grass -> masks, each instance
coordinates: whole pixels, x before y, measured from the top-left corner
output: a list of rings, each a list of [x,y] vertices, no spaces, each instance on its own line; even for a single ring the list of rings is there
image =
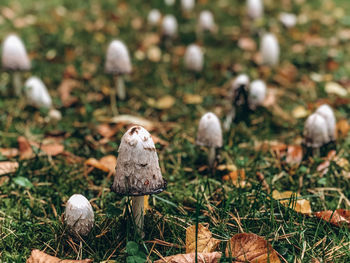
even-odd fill
[[[194,145],[198,120],[205,111],[215,111],[222,121],[225,113],[224,96],[228,89],[228,82],[240,72],[245,72],[253,78],[263,77],[269,85],[277,87],[283,94],[277,102],[288,115],[297,106],[312,107],[324,99],[335,107],[337,119],[347,118],[350,108],[348,103],[340,103],[335,96],[324,93],[325,81],[317,82],[310,80],[310,74],[315,72],[347,85],[350,72],[348,40],[333,41],[321,46],[308,46],[298,34],[309,32],[315,37],[339,39],[337,33],[349,25],[350,4],[347,0],[327,1],[310,0],[301,5],[290,5],[289,10],[307,15],[310,20],[291,31],[284,30],[275,17],[286,7],[273,1],[266,8],[266,18],[260,27],[279,32],[281,47],[281,68],[268,73],[256,65],[251,52],[243,52],[237,45],[237,40],[243,36],[259,39],[258,32],[247,25],[243,1],[232,0],[204,1],[196,7],[195,14],[206,8],[213,11],[220,32],[214,36],[206,36],[203,44],[205,51],[205,71],[196,77],[184,69],[180,52],[185,46],[197,40],[194,32],[196,15],[184,19],[177,2],[176,7],[165,7],[162,0],[145,2],[140,0],[121,1],[103,0],[73,1],[63,0],[41,1],[18,1],[2,0],[2,5],[14,11],[15,17],[7,16],[8,9],[2,8],[0,40],[12,31],[18,33],[24,41],[33,62],[33,70],[24,76],[35,75],[41,77],[48,87],[56,105],[62,112],[63,120],[55,124],[42,121],[45,113],[26,106],[24,98],[12,98],[2,94],[0,101],[0,146],[4,148],[17,147],[17,137],[21,135],[40,141],[49,134],[63,134],[65,150],[83,158],[100,158],[108,154],[116,155],[125,126],[106,144],[93,143],[102,138],[96,131],[99,116],[110,116],[108,95],[104,91],[111,86],[111,78],[103,73],[104,57],[108,42],[117,37],[127,43],[133,62],[134,72],[126,83],[128,100],[119,103],[120,112],[144,117],[161,123],[161,127],[151,133],[170,143],[166,146],[157,144],[163,176],[169,181],[167,191],[150,198],[152,210],[147,212],[145,220],[145,238],[141,240],[135,236],[126,210],[127,198],[121,198],[110,192],[111,178],[107,178],[105,173],[95,170],[85,177],[83,162],[70,163],[63,155],[50,159],[43,156],[21,161],[17,173],[1,177],[0,196],[0,253],[2,262],[24,262],[34,248],[65,258],[76,258],[78,245],[70,237],[63,223],[64,204],[73,193],[81,193],[90,200],[95,211],[96,226],[85,240],[82,258],[92,258],[97,262],[109,259],[124,263],[128,256],[126,245],[136,240],[140,250],[152,260],[159,259],[155,251],[164,256],[185,252],[185,228],[197,222],[208,223],[216,238],[226,240],[242,230],[264,236],[287,262],[310,262],[313,257],[325,262],[350,262],[350,233],[347,227],[336,227],[312,217],[302,215],[272,199],[256,176],[256,172],[262,172],[271,190],[296,191],[309,200],[313,211],[341,208],[349,209],[349,204],[340,200],[340,193],[350,197],[350,182],[341,172],[350,168],[341,167],[333,162],[327,174],[321,177],[315,168],[323,161],[318,158],[305,159],[297,169],[281,164],[272,152],[256,150],[253,143],[264,140],[277,140],[288,143],[297,143],[301,137],[305,118],[297,119],[295,123],[284,119],[269,110],[261,108],[247,116],[240,115],[229,132],[224,133],[224,146],[219,153],[218,164],[233,164],[246,171],[248,186],[237,188],[221,179],[228,171],[218,171],[211,177],[202,166],[206,164],[206,152]],[[135,52],[142,49],[143,42],[149,31],[145,22],[148,11],[154,7],[165,13],[174,13],[179,21],[179,37],[173,42],[173,48],[168,49],[160,42],[163,60],[158,63],[136,59]],[[57,90],[68,64],[74,66],[81,86],[73,91],[80,101],[73,107],[63,108]],[[175,106],[166,110],[157,110],[146,104],[149,98],[160,98],[168,94],[176,98]],[[350,138],[346,137],[338,140],[336,147],[338,154],[349,161]],[[279,69],[290,69],[289,63],[295,65],[295,77],[285,83],[278,82]],[[203,99],[203,103],[196,105],[185,104],[182,98],[185,93],[199,94]],[[15,21],[28,15],[35,16],[34,24],[19,28]],[[3,93],[10,85],[8,73],[2,72],[0,76],[0,89]],[[104,94],[103,101],[90,101],[87,96],[93,92]],[[326,67],[330,58],[340,65],[332,72]],[[296,53],[291,50],[296,43],[305,46],[304,52]],[[340,18],[333,16],[336,9],[343,8],[345,16]],[[135,27],[136,19],[142,19],[141,28]],[[168,247],[158,243],[154,240],[168,241]],[[340,191],[321,190],[321,188],[336,188]],[[91,71],[91,77],[85,79],[83,74]],[[226,244],[222,242],[220,248],[223,252]]]

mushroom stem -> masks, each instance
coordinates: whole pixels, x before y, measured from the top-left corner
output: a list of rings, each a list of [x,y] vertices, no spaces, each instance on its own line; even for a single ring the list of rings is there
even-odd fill
[[[111,88],[110,91],[110,97],[111,109],[114,116],[117,115],[118,115],[118,111],[116,97],[116,90],[113,88]]]
[[[144,237],[143,227],[144,223],[144,196],[135,196],[133,197],[132,198],[132,207],[133,217],[137,231],[140,235],[142,237]]]
[[[233,120],[235,118],[236,112],[235,108],[233,105],[230,111],[227,115],[226,119],[223,125],[225,131],[228,131],[229,130]]]
[[[211,146],[209,149],[208,160],[209,166],[211,171],[213,171],[215,159],[216,157],[216,150],[214,146]]]
[[[15,73],[14,71],[12,75],[13,79],[13,89],[14,95],[19,96],[20,96],[22,87],[22,84],[20,72],[16,71]]]
[[[123,77],[119,75],[120,76],[115,76],[114,79],[115,77],[115,82],[118,98],[121,100],[125,100],[126,96],[125,86]]]

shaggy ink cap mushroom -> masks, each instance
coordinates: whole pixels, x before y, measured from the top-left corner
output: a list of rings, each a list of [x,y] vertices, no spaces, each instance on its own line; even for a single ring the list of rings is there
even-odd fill
[[[165,15],[162,22],[162,29],[163,35],[168,36],[166,37],[171,37],[171,38],[176,36],[178,28],[178,24],[176,19],[175,16],[171,15]]]
[[[119,75],[130,74],[132,70],[132,67],[128,50],[124,43],[119,40],[113,40],[109,45],[107,50],[105,66],[105,72],[111,74],[115,75]]]
[[[198,45],[194,44],[192,44],[187,47],[184,57],[184,61],[186,68],[192,71],[198,72],[202,71],[203,67],[203,63],[204,58],[203,57],[203,53],[201,49]]]
[[[40,108],[45,108],[49,109],[52,108],[52,100],[50,95],[45,85],[39,78],[34,76],[35,77],[30,77],[25,83],[25,93],[29,104],[35,107]]]
[[[2,47],[2,66],[4,70],[17,71],[26,71],[30,70],[31,66],[31,63],[24,45],[20,38],[16,35],[14,34],[10,34],[12,35],[7,36],[4,41]]]
[[[181,0],[181,6],[183,10],[187,12],[192,11],[195,5],[195,0]]]
[[[199,123],[197,135],[196,144],[200,146],[212,147],[217,148],[222,147],[223,143],[222,132],[220,121],[217,116],[213,113],[212,112],[208,112],[202,116]]]
[[[215,25],[214,18],[213,14],[209,11],[208,10],[204,10],[203,12],[202,10],[199,16],[198,23],[199,30],[204,31],[214,31],[215,29]]]
[[[329,138],[327,122],[324,117],[319,114],[315,113],[311,115],[307,118],[307,119],[304,126],[304,142],[307,147],[315,148],[319,148],[328,143],[329,142]]]
[[[275,66],[279,63],[280,49],[277,37],[272,33],[267,33],[263,35],[261,42],[260,50],[262,57],[262,63],[270,66]]]
[[[262,17],[263,15],[264,10],[263,1],[261,0],[247,0],[246,4],[247,8],[247,12],[250,18],[251,17],[253,19],[257,19]]]
[[[233,102],[233,104],[238,105],[240,105],[244,103],[244,98],[242,98],[242,96],[244,97],[244,94],[248,94],[249,90],[250,79],[249,78],[246,74],[241,74],[235,78],[231,84],[230,96]]]
[[[333,111],[331,107],[327,104],[324,104],[317,108],[316,113],[320,115],[326,120],[328,131],[328,133],[330,141],[334,141],[336,138],[336,119]]]
[[[83,195],[79,194],[73,194],[69,199],[66,205],[64,217],[65,218],[65,222],[68,227],[74,234],[78,234],[81,236],[87,236],[93,227],[94,223],[94,213],[92,207],[90,203]]]
[[[131,196],[140,196],[161,193],[166,187],[167,182],[163,179],[155,146],[151,136],[147,130],[140,126],[134,126],[127,131],[123,136],[118,151],[119,152],[117,162],[116,172],[112,189],[116,194]]]
[[[147,19],[149,25],[154,26],[158,25],[161,19],[161,14],[159,10],[157,9],[152,9],[149,13]]]
[[[255,108],[263,103],[265,99],[266,95],[266,85],[264,81],[260,80],[253,80],[255,81],[251,82],[249,89],[249,94],[248,98],[249,106],[251,109],[255,109]]]

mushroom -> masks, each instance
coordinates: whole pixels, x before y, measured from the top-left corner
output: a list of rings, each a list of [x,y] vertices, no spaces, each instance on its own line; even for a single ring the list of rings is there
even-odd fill
[[[212,112],[208,112],[201,117],[198,128],[196,143],[197,145],[202,146],[209,147],[208,164],[212,172],[213,170],[214,164],[216,156],[216,148],[222,147],[223,141],[222,135],[222,131],[220,121],[216,115]]]
[[[184,12],[188,12],[192,11],[195,5],[195,0],[181,0],[181,7]]]
[[[159,164],[158,157],[154,143],[150,134],[147,130],[140,126],[132,126],[123,136],[118,151],[118,157],[115,176],[113,184],[111,188],[116,193],[121,195],[132,196],[132,210],[133,218],[137,228],[137,232],[142,236],[144,236],[143,230],[144,218],[144,195],[157,194],[163,191],[166,187],[166,182],[163,178]]]
[[[152,9],[149,13],[147,19],[149,25],[152,26],[157,26],[160,22],[161,18],[161,14],[159,10],[157,9]]]
[[[275,35],[271,33],[267,33],[263,35],[261,42],[260,50],[262,57],[262,63],[270,66],[275,66],[279,63],[280,49],[278,41]]]
[[[35,77],[30,77],[25,83],[25,94],[27,98],[28,104],[29,104],[34,107],[39,108],[44,108],[48,109],[52,108],[52,100],[50,95],[45,85],[39,78],[34,76]]]
[[[313,149],[314,150],[314,154],[319,155],[320,153],[320,149],[321,147],[329,142],[329,138],[327,122],[325,118],[321,115],[317,113],[313,113],[315,114],[310,115],[307,119],[304,126],[304,142],[306,146]]]
[[[295,26],[297,23],[297,16],[295,14],[282,12],[279,16],[279,19],[282,24],[287,28],[291,28]]]
[[[316,113],[322,116],[326,121],[328,129],[329,141],[335,141],[336,137],[336,119],[333,111],[331,107],[327,104],[324,104],[317,108]]]
[[[173,6],[175,4],[175,0],[164,0],[164,3],[168,6]]]
[[[236,107],[239,106],[244,105],[248,105],[248,99],[249,85],[250,81],[248,76],[245,74],[241,74],[235,78],[231,85],[231,89],[229,95],[229,97],[231,101],[231,108],[228,114],[224,123],[224,130],[226,130],[227,131],[230,127],[232,122],[235,117],[236,113]]]
[[[164,36],[168,38],[172,38],[176,37],[177,33],[178,26],[176,18],[172,15],[165,15],[162,22],[162,31]]]
[[[262,18],[264,12],[264,8],[262,0],[247,0],[246,4],[247,8],[247,12],[249,16],[250,17],[255,20],[256,19]]]
[[[124,100],[126,96],[125,87],[123,77],[123,75],[130,74],[132,70],[132,67],[130,59],[128,50],[124,43],[119,40],[113,40],[109,45],[107,50],[105,66],[105,72],[114,76],[114,80],[117,91],[118,97],[119,99]],[[115,91],[112,87],[111,92],[111,102],[112,110],[115,115],[118,113],[117,108],[115,95]]]
[[[3,69],[12,72],[13,82],[12,81],[13,87],[13,91],[15,95],[19,96],[21,92],[22,85],[20,71],[29,71],[31,67],[31,63],[26,51],[24,44],[18,36],[14,34],[9,34],[5,39],[2,46],[2,65]]]
[[[264,81],[260,80],[253,80],[255,81],[251,82],[249,89],[248,102],[250,109],[254,110],[264,102],[266,95],[266,85]]]
[[[198,72],[202,71],[203,67],[203,63],[204,58],[203,57],[203,53],[201,49],[198,45],[194,44],[192,44],[188,46],[185,53],[184,58],[185,67],[189,70],[196,72]]]
[[[216,30],[216,26],[214,21],[214,17],[212,13],[210,11],[206,10],[203,11],[202,10],[199,16],[197,27],[198,32],[208,31],[213,32]]]

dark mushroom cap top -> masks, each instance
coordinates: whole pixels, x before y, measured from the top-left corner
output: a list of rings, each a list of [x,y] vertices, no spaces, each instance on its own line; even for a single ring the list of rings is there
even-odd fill
[[[4,41],[2,45],[2,65],[3,69],[7,70],[16,71],[26,71],[30,70],[31,66],[31,63],[28,56],[24,45],[20,38],[16,35],[12,34],[8,36],[7,36]]]
[[[118,152],[119,152],[117,161],[116,174],[111,189],[119,195],[138,196],[161,193],[166,187],[166,182],[163,178],[160,170],[158,157],[154,143],[148,131],[140,126],[134,126],[127,131],[123,136],[121,142]]]

